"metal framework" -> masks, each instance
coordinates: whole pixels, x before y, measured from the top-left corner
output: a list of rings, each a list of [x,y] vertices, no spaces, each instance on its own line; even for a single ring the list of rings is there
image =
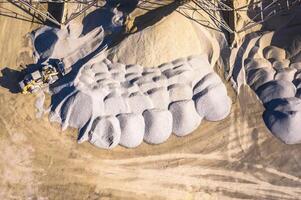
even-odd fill
[[[29,15],[36,19],[39,23],[43,23],[47,21],[48,21],[60,27],[61,25],[65,25],[71,21],[78,17],[87,11],[89,8],[94,7],[100,7],[102,6],[98,3],[102,1],[100,0],[0,0],[0,4],[3,3],[10,3],[14,5],[20,9],[24,11]],[[76,9],[63,21],[61,21],[57,19],[48,11],[47,7],[51,4],[59,4],[64,5],[65,3],[72,4],[76,4]],[[6,9],[0,6],[0,15],[8,16],[13,17],[11,16],[15,16],[15,18],[20,18],[19,15],[21,15],[24,20],[24,15],[22,15],[16,12]]]
[[[291,10],[299,6],[301,6],[301,0],[255,0],[252,4],[235,9],[235,11],[237,15],[241,15],[241,13],[247,13],[250,18],[249,22],[245,25],[245,27],[239,30],[236,30],[237,33],[244,31],[264,22],[275,16]]]
[[[244,31],[268,20],[275,15],[288,11],[296,7],[301,5],[301,0],[255,0],[248,5],[237,8],[233,8],[232,0],[189,0],[193,3],[185,4],[179,8],[179,12],[191,19],[205,26],[218,30],[225,30],[230,33],[238,33]],[[83,14],[91,7],[101,7],[104,0],[0,0],[0,3],[10,3],[23,10],[41,23],[45,22],[47,20],[58,26],[64,25],[68,23]],[[47,5],[52,4],[65,4],[65,3],[77,5],[75,10],[63,22],[56,19],[46,8]],[[250,19],[244,27],[243,29],[237,30],[228,23],[221,15],[221,13],[227,13],[232,16],[237,15],[247,14]],[[200,14],[205,14],[210,17],[210,20],[205,20],[194,17],[195,13]],[[8,16],[9,10],[4,10],[0,4],[0,15]],[[13,16],[19,13],[13,12]],[[21,18],[26,18],[23,14]]]
[[[226,2],[228,0],[191,0],[192,3],[188,4],[184,4],[179,10],[180,13],[189,18],[202,25],[215,30],[221,30],[221,28],[231,33],[234,33],[234,31],[228,24],[221,16],[221,12],[233,12],[234,9],[227,5]],[[210,20],[205,20],[195,17],[195,15],[202,15],[205,14],[209,16]]]

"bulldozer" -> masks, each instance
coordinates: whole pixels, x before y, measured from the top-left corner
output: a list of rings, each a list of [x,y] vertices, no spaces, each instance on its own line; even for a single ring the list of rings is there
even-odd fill
[[[61,77],[65,75],[64,64],[61,60],[55,60],[50,63],[43,65],[37,70],[27,74],[24,77],[19,83],[20,91],[21,89],[22,94],[35,93],[53,83]]]

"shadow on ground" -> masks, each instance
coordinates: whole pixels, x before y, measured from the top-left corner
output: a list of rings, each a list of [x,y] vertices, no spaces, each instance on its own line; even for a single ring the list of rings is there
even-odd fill
[[[6,67],[7,68],[5,68],[1,70],[2,76],[0,78],[0,86],[5,88],[9,90],[10,92],[15,94],[20,92],[20,90],[18,86],[18,82],[22,77],[22,72]]]

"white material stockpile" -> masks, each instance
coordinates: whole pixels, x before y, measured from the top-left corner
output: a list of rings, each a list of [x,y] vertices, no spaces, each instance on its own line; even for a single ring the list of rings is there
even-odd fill
[[[200,25],[176,12],[164,17],[157,23],[136,33],[131,34],[126,37],[115,47],[102,52],[97,52],[101,47],[105,46],[108,41],[112,40],[112,36],[107,37],[106,32],[117,32],[122,24],[122,14],[114,8],[111,12],[111,25],[106,26],[96,25],[91,21],[93,29],[77,24],[70,24],[60,30],[43,27],[36,32],[33,37],[38,61],[46,61],[52,58],[62,59],[68,69],[72,71],[51,87],[52,97],[50,116],[50,120],[61,123],[64,130],[68,127],[73,127],[79,130],[78,142],[88,141],[98,147],[107,149],[112,148],[119,144],[128,147],[136,147],[144,141],[151,144],[159,144],[167,140],[172,133],[178,136],[185,136],[197,129],[203,120],[216,121],[223,120],[231,111],[231,101],[227,94],[226,88],[219,76],[214,72],[213,67],[219,57],[222,44],[220,39]],[[93,54],[86,62],[80,63],[79,61]],[[43,38],[48,37],[46,44]],[[148,66],[140,66],[141,62]]]
[[[287,144],[301,143],[301,106],[301,91],[300,87],[301,69],[301,37],[300,8],[291,12],[290,19],[284,24],[279,25],[280,28],[273,31],[267,31],[262,34],[254,34],[246,37],[241,49],[236,56],[236,65],[234,63],[233,74],[239,74],[234,76],[234,80],[238,87],[238,92],[241,85],[248,84],[256,93],[266,109],[263,114],[263,118],[267,126],[273,134]]]
[[[128,147],[136,147],[144,141],[153,144],[164,143],[172,133],[178,136],[184,136],[196,130],[203,119],[214,121],[222,120],[230,113],[231,101],[227,94],[226,88],[219,77],[212,69],[205,56],[193,56],[176,60],[170,63],[166,63],[154,68],[144,68],[138,65],[126,65],[119,63],[113,63],[106,59],[100,62],[90,63],[82,67],[74,80],[70,85],[54,95],[64,97],[59,104],[51,108],[50,120],[60,122],[64,129],[70,126],[79,129],[80,134],[79,142],[89,141],[100,148],[112,148],[119,144]]]

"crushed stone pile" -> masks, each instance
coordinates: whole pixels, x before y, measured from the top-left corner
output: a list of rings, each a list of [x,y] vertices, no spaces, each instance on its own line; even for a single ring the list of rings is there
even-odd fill
[[[197,129],[203,120],[218,121],[227,117],[230,112],[232,103],[227,94],[226,88],[220,77],[214,72],[213,68],[220,58],[220,52],[225,42],[220,33],[211,32],[195,22],[185,17],[174,10],[169,14],[165,15],[163,11],[157,12],[148,12],[156,17],[161,14],[157,22],[147,25],[147,21],[141,24],[148,26],[142,28],[137,25],[138,31],[126,35],[122,32],[126,14],[107,4],[103,9],[93,11],[86,16],[81,23],[68,24],[60,30],[47,27],[42,27],[33,34],[36,57],[39,63],[47,62],[51,59],[62,59],[66,66],[68,74],[49,87],[52,93],[49,120],[61,123],[63,131],[68,127],[73,127],[79,130],[78,142],[88,141],[98,147],[108,149],[120,145],[131,148],[136,147],[144,141],[151,144],[160,144],[167,140],[172,133],[178,136],[185,136]],[[139,10],[139,17],[143,16]],[[45,37],[51,39],[45,41]]]
[[[157,67],[145,68],[139,65],[126,65],[119,63],[113,63],[106,59],[100,62],[90,63],[82,67],[71,85],[62,89],[53,96],[61,99],[58,103],[52,106],[49,120],[61,123],[63,128],[71,127],[78,128],[80,133],[79,142],[88,141],[98,147],[103,148],[112,148],[119,144],[128,147],[136,147],[144,141],[151,144],[160,144],[167,140],[172,133],[178,136],[184,136],[194,131],[200,125],[203,118],[210,121],[218,121],[223,119],[230,113],[231,101],[227,94],[226,88],[219,77],[213,70],[205,56],[193,56],[186,58],[178,59],[170,63],[165,63]]]
[[[240,86],[247,83],[256,93],[266,109],[262,115],[266,125],[274,135],[287,144],[295,144],[301,142],[301,122],[300,104],[301,102],[301,78],[301,38],[300,9],[296,9],[292,15],[291,20],[287,22],[287,25],[277,30],[257,34],[255,33],[246,37],[245,42],[240,46],[244,46],[244,52],[239,50],[236,59],[233,70],[233,77],[239,91]]]

